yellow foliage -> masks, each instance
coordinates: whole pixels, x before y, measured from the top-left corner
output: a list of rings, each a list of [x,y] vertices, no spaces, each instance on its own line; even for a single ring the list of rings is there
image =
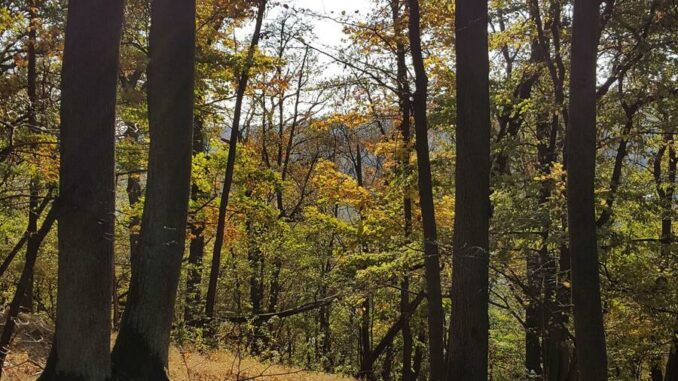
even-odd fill
[[[345,174],[338,171],[333,163],[329,161],[323,160],[317,164],[312,181],[319,191],[321,202],[328,202],[349,205],[361,210],[369,204],[371,197],[369,192],[363,187],[359,186],[353,178]]]

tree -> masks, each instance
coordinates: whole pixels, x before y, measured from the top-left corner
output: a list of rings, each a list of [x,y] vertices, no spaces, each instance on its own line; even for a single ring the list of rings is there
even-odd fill
[[[206,298],[206,304],[205,313],[208,319],[214,318],[216,299],[217,285],[221,263],[221,255],[226,219],[226,214],[232,182],[236,156],[236,150],[240,132],[240,120],[243,101],[248,82],[255,51],[258,45],[261,34],[261,30],[264,14],[266,8],[267,0],[258,0],[258,7],[254,31],[248,51],[245,63],[238,79],[238,84],[233,119],[229,141],[229,148],[225,176],[220,199],[218,219],[208,288]]]
[[[596,142],[596,77],[597,49],[599,34],[599,1],[576,0],[574,6],[572,38],[569,120],[567,131],[567,198],[569,237],[571,257],[572,294],[573,298],[577,364],[580,379],[598,381],[607,379],[607,360],[598,268],[597,237],[594,210],[594,189]]]
[[[147,187],[137,256],[132,259],[132,275],[127,305],[122,318],[120,330],[112,355],[114,377],[123,380],[169,379],[166,373],[169,345],[169,337],[185,241],[192,154],[194,63],[195,59],[195,1],[157,0],[151,5],[150,56],[148,71],[148,105],[150,140]]]
[[[415,82],[416,90],[413,95],[413,111],[414,111],[419,194],[424,236],[424,261],[427,296],[428,320],[428,338],[430,373],[430,380],[443,380],[445,371],[443,354],[444,321],[441,290],[439,254],[435,216],[429,152],[427,120],[427,102],[428,80],[421,47],[420,13],[418,0],[409,0],[409,34],[411,51],[415,73]]]
[[[490,205],[489,200],[490,150],[489,72],[487,21],[488,1],[461,0],[457,2],[455,12],[455,34],[457,89],[456,168],[455,177],[456,190],[454,238],[453,247],[452,310],[450,326],[448,380],[487,380],[488,352],[488,332],[489,326],[488,307],[489,234]]]
[[[56,331],[48,362],[39,380],[108,380],[111,374],[109,350],[110,346],[111,276],[113,253],[113,233],[115,208],[114,153],[116,86],[123,7],[123,1],[93,1],[71,0],[68,8],[61,88],[61,111],[60,192],[58,203],[59,268]]]

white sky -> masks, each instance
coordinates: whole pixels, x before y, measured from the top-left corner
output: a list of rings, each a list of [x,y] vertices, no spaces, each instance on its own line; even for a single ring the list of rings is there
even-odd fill
[[[286,3],[291,7],[302,8],[306,8],[316,13],[332,16],[339,16],[343,10],[348,14],[353,14],[357,9],[362,15],[366,14],[372,5],[372,0],[290,0]],[[314,29],[320,45],[333,46],[338,45],[343,37],[342,28],[340,24],[328,19],[320,20],[316,19]]]
[[[368,15],[373,5],[373,0],[279,0],[279,2],[270,2],[264,20],[264,26],[268,22],[275,19],[284,11],[283,5],[299,10],[305,9],[311,12],[304,18],[312,24],[316,40],[309,41],[312,46],[327,52],[334,54],[341,49],[341,45],[345,45],[343,27],[340,23],[333,20],[331,18],[339,19],[344,11],[347,15],[359,17]],[[235,33],[239,40],[248,44],[254,25],[254,20],[249,20],[236,29]],[[320,64],[329,64],[324,74],[330,76],[341,72],[341,65],[334,64],[330,58],[321,54],[318,57]],[[311,16],[312,15],[328,16],[324,18]],[[356,10],[360,14],[355,14]]]

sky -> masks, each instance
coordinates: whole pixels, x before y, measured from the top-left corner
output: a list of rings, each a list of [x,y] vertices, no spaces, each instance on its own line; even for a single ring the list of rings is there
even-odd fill
[[[340,15],[343,10],[348,14],[352,14],[357,10],[363,14],[367,13],[371,6],[372,0],[289,0],[288,5],[292,7],[301,8],[306,8],[316,13],[327,15]],[[321,20],[316,19],[315,24],[315,32],[318,38],[317,42],[322,45],[330,46],[334,46],[339,44],[343,35],[342,28],[340,24],[327,19]]]

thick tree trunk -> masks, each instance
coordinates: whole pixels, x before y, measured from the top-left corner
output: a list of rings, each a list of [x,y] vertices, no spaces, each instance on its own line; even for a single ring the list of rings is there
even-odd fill
[[[225,230],[226,214],[232,182],[235,162],[237,143],[240,133],[240,120],[244,95],[249,78],[249,71],[253,61],[254,53],[258,45],[260,37],[264,14],[266,8],[267,0],[258,0],[258,9],[255,27],[245,64],[239,79],[236,95],[236,100],[229,144],[229,148],[226,166],[226,170],[223,187],[220,199],[219,210],[211,267],[209,282],[206,299],[206,305],[205,312],[208,319],[213,318],[215,310],[217,286],[221,263],[221,254],[223,243],[223,238]]]
[[[418,169],[418,183],[424,238],[424,261],[427,296],[428,318],[429,373],[431,380],[443,380],[445,372],[444,355],[444,315],[442,305],[442,295],[441,291],[439,254],[433,198],[432,182],[429,153],[427,118],[427,95],[428,79],[425,69],[421,44],[419,0],[408,0],[409,8],[409,36],[415,74],[416,91],[413,96],[413,104],[415,123],[416,146]]]
[[[490,149],[489,71],[487,24],[487,0],[459,0],[455,9],[456,30],[457,86],[457,128],[456,149],[457,159],[455,179],[456,189],[452,294],[452,312],[450,326],[448,380],[487,380],[488,356],[488,288],[490,203],[489,199]]]
[[[572,293],[573,297],[577,363],[580,379],[588,381],[607,380],[607,362],[598,266],[597,237],[594,210],[594,189],[596,138],[596,72],[599,17],[599,1],[576,0],[574,5],[572,46],[569,121],[567,132],[567,162],[568,174],[567,191],[569,238],[571,254]]]
[[[55,338],[47,365],[39,380],[107,380],[110,376],[110,330],[115,199],[114,160],[116,86],[118,70],[118,55],[122,24],[123,2],[119,0],[71,0],[68,9],[61,85],[60,206],[58,229],[59,249],[58,294]]]
[[[120,330],[112,355],[114,377],[123,380],[167,380],[166,368],[168,359],[169,337],[184,246],[190,184],[192,150],[195,29],[195,2],[182,0],[155,0],[151,7],[150,54],[148,87],[150,144],[146,195],[142,220],[138,256],[132,260],[132,275],[127,305],[121,323]]]

